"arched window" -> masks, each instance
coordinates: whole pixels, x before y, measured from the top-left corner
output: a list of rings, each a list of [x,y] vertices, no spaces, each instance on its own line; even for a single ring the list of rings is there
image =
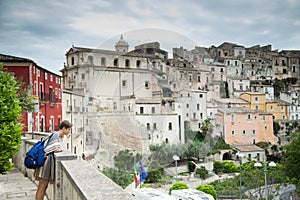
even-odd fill
[[[93,64],[93,57],[92,56],[88,56],[88,64]]]
[[[130,67],[130,63],[129,59],[126,59],[125,62],[125,67],[128,67],[126,68]]]
[[[138,60],[136,62],[136,67],[139,68],[141,64],[141,62],[142,61]]]
[[[114,67],[118,67],[118,59],[116,57],[114,60]]]
[[[73,57],[71,57],[71,65],[74,65],[75,63],[75,58]]]
[[[105,66],[106,64],[106,59],[107,58],[103,57],[101,59],[101,66]]]

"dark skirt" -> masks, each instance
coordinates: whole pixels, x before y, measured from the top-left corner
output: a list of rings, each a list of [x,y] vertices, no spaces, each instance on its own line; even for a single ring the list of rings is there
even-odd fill
[[[53,183],[55,178],[55,167],[54,154],[48,154],[46,157],[46,159],[43,167],[42,167],[35,169],[34,175],[36,180],[42,179],[46,179],[47,180],[51,182],[49,183]]]

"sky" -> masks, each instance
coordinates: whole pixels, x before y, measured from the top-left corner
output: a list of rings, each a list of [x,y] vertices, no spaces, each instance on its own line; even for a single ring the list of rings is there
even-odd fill
[[[300,1],[296,0],[190,0],[183,1],[179,0],[109,0],[43,0],[0,0],[0,54],[4,54],[31,59],[40,66],[59,75],[65,61],[65,53],[73,46],[114,50],[114,46],[122,34],[132,50],[136,45],[148,42],[160,41],[160,47],[170,53],[174,47],[183,47],[190,50],[196,46],[207,47],[220,45],[224,42],[229,42],[249,47],[256,45],[262,46],[271,44],[273,50],[300,50]]]

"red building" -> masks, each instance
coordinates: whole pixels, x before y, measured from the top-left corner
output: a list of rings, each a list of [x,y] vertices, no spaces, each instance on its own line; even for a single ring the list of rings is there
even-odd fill
[[[22,80],[23,84],[23,88],[29,88],[30,93],[36,98],[36,107],[35,112],[31,113],[26,112],[22,114],[23,116],[22,122],[24,126],[23,132],[50,132],[54,130],[58,130],[58,126],[62,119],[62,81],[61,76],[47,70],[39,66],[33,61],[27,58],[23,58],[7,55],[0,54],[0,62],[3,63],[3,69],[12,72],[18,80]]]

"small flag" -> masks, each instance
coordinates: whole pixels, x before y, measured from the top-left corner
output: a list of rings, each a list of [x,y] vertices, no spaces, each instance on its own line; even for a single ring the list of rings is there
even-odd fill
[[[139,183],[138,176],[138,170],[136,164],[136,160],[134,157],[134,175],[135,187],[137,187]]]
[[[147,175],[148,175],[144,168],[142,164],[142,162],[143,161],[139,160],[140,172],[140,182],[145,182]]]

